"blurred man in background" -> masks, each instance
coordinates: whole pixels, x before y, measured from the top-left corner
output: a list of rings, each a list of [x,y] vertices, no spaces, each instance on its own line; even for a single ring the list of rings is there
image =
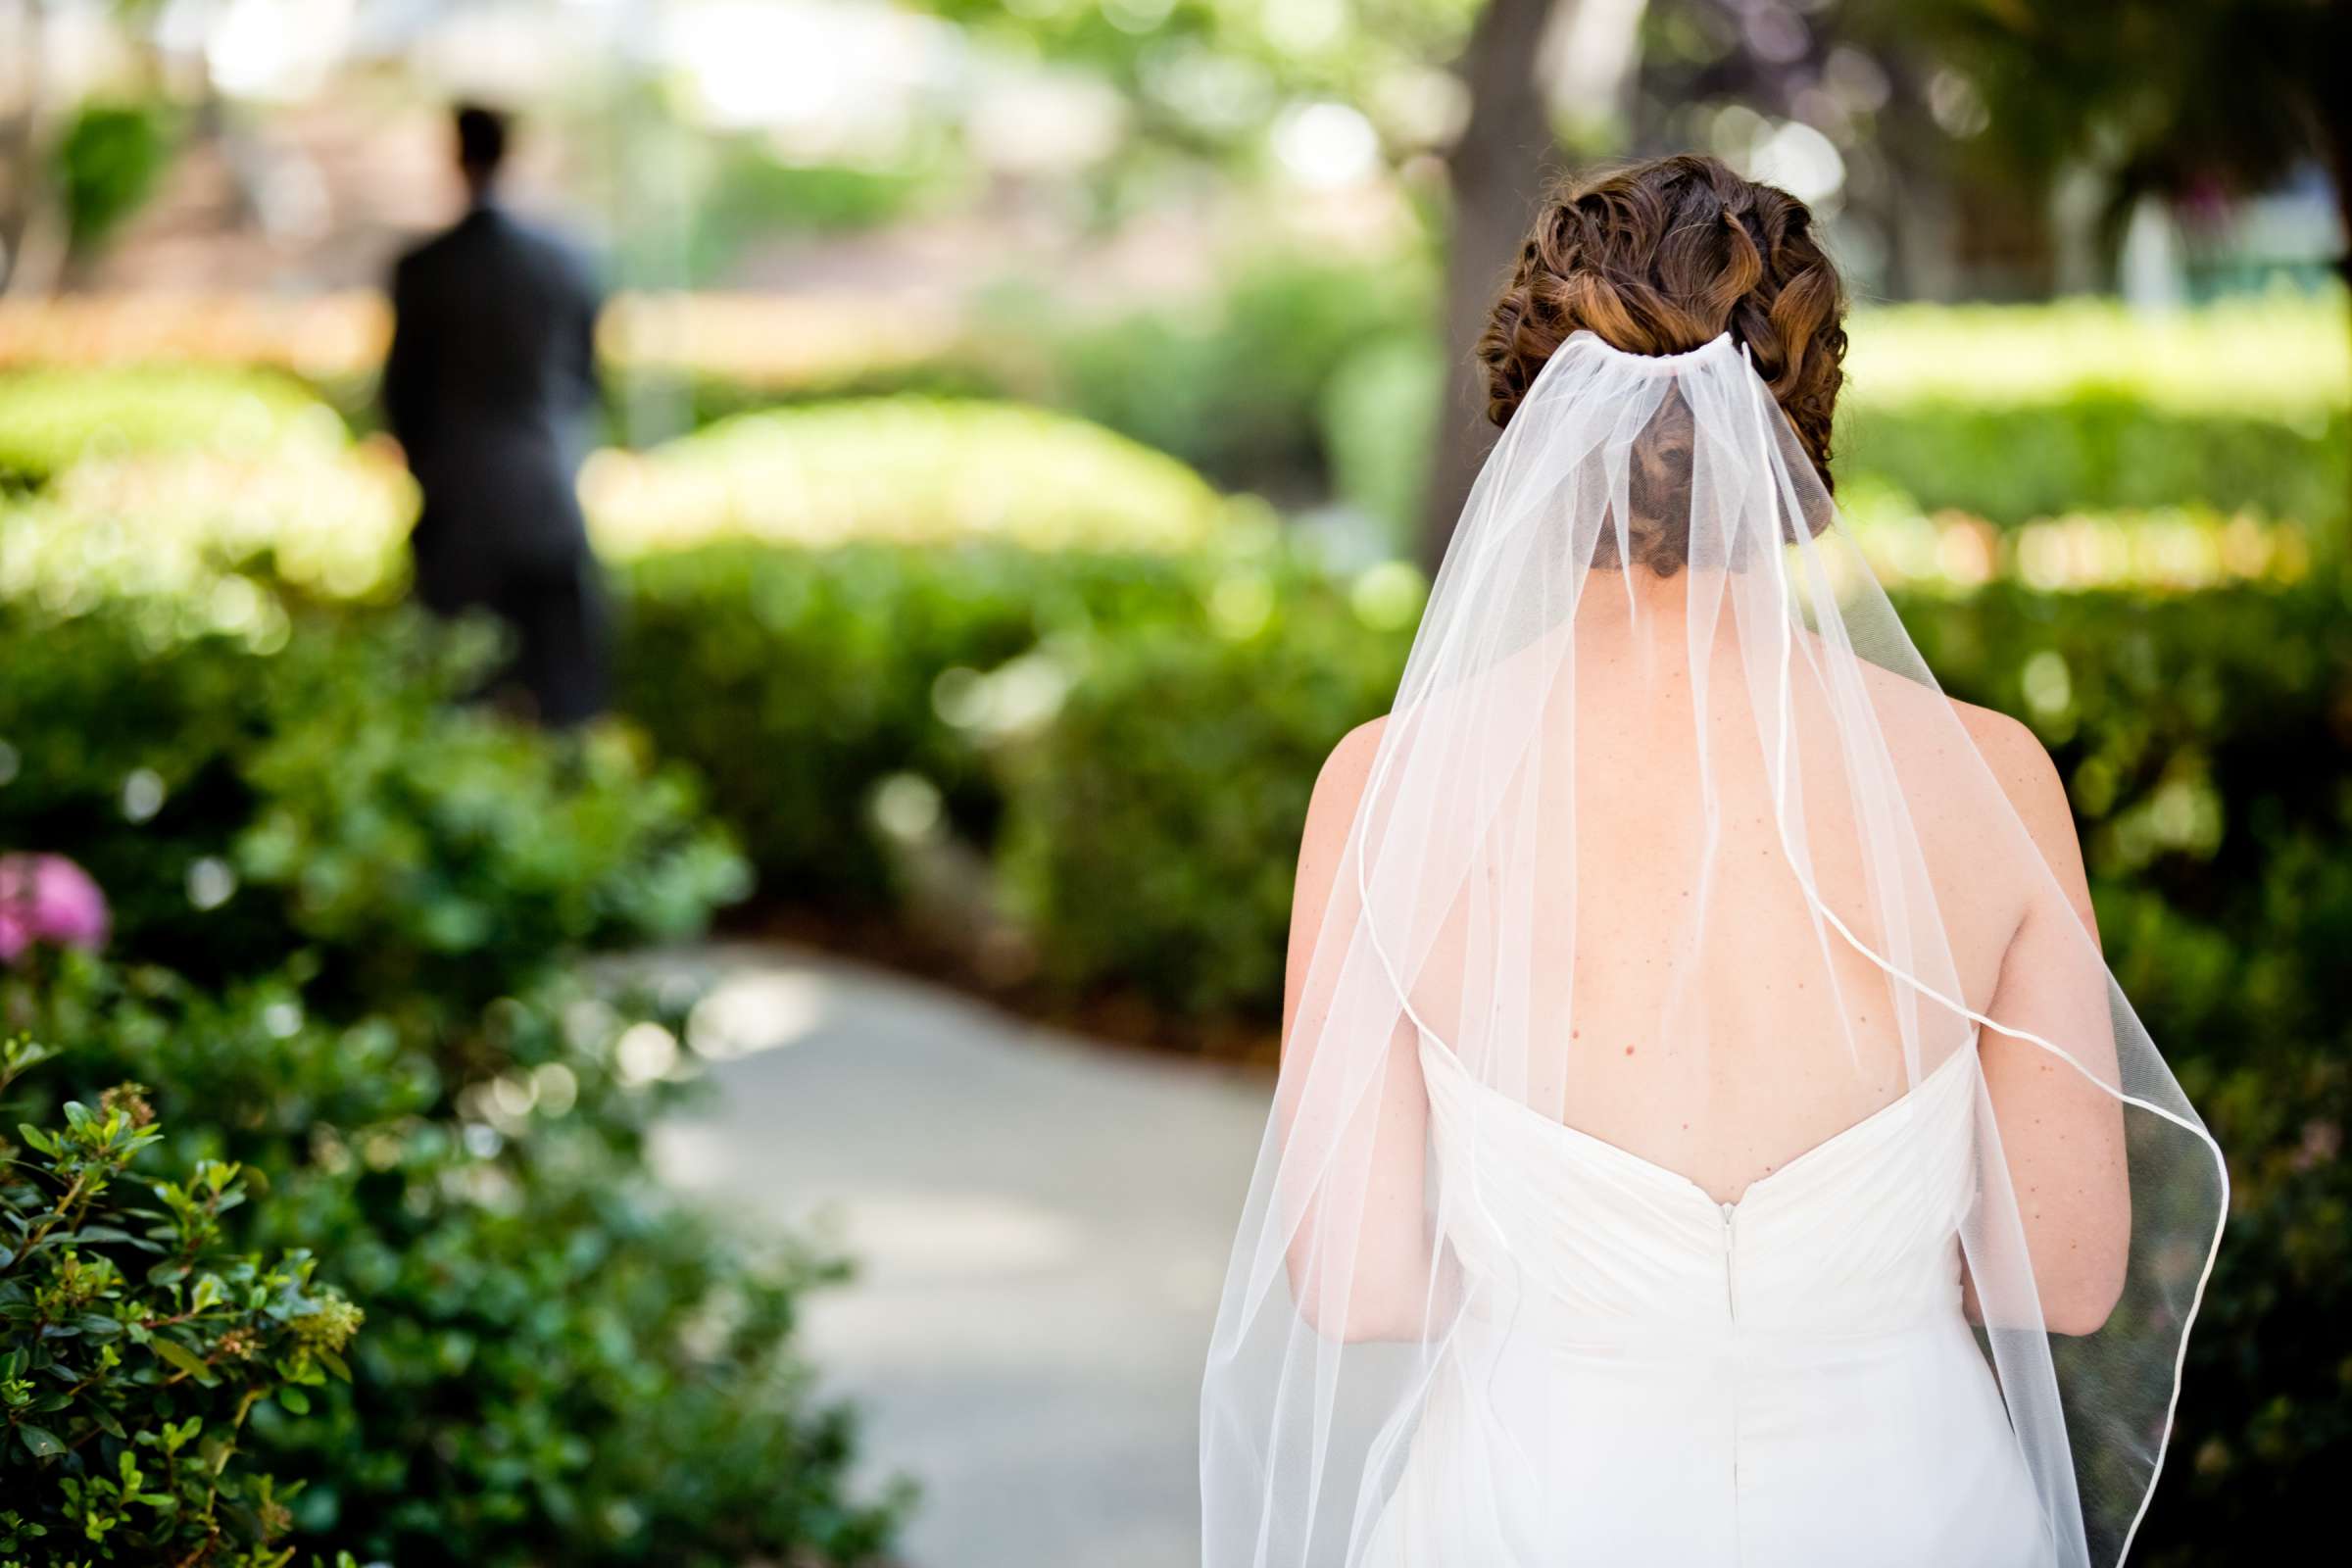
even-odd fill
[[[540,721],[565,727],[593,716],[605,703],[604,609],[574,482],[599,396],[593,333],[600,302],[588,266],[564,240],[518,220],[495,199],[510,133],[503,115],[468,105],[455,116],[457,157],[469,207],[458,223],[399,259],[391,283],[395,327],[381,382],[384,413],[423,494],[423,508],[412,535],[417,597],[438,614],[485,608],[509,623],[517,642],[511,677],[528,693]]]

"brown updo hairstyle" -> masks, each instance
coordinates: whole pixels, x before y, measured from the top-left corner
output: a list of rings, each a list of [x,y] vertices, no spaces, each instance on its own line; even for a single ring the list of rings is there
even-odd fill
[[[1743,178],[1716,158],[1685,154],[1564,180],[1546,196],[1477,348],[1487,377],[1489,416],[1504,426],[1549,357],[1574,332],[1587,329],[1622,352],[1657,356],[1692,351],[1728,331],[1771,389],[1826,489],[1835,489],[1830,465],[1833,411],[1843,377],[1845,294],[1839,275],[1815,236],[1812,215],[1803,203],[1777,187]],[[1665,575],[1679,569],[1688,555],[1687,529],[1662,530],[1636,524],[1635,558]],[[1817,533],[1826,514],[1807,520]],[[1670,448],[1677,432],[1659,430]]]

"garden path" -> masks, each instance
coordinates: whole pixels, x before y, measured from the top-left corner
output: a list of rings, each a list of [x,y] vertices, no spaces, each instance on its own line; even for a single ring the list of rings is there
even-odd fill
[[[1195,1441],[1198,1379],[1228,1251],[1266,1110],[1266,1083],[1212,1066],[1071,1039],[940,988],[787,947],[727,943],[657,956],[657,970],[716,982],[691,1036],[715,1054],[717,1097],[658,1130],[656,1159],[671,1183],[763,1223],[827,1226],[858,1261],[857,1282],[808,1300],[805,1340],[828,1389],[862,1407],[869,1477],[906,1472],[921,1481],[924,1498],[902,1544],[908,1568],[1195,1568],[1199,1560]]]

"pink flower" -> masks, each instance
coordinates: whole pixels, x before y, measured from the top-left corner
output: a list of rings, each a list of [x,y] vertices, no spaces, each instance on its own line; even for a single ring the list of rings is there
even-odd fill
[[[109,909],[101,889],[81,868],[63,857],[41,854],[0,854],[0,962],[11,962],[36,941],[94,950],[104,946],[109,930]]]

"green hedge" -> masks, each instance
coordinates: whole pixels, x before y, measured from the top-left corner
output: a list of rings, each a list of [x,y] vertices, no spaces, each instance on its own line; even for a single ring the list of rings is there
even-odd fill
[[[636,555],[733,538],[815,546],[874,540],[934,544],[995,538],[1036,549],[1170,550],[1199,547],[1218,532],[1232,509],[1217,492],[1181,462],[1085,420],[1015,404],[899,396],[738,415],[646,453],[599,452],[582,474],[582,490],[597,540],[610,554]]]
[[[1134,989],[1159,1006],[1190,1016],[1279,1008],[1296,847],[1321,760],[1345,731],[1386,710],[1397,686],[1421,590],[1418,576],[1398,567],[1369,575],[1355,594],[1314,572],[1240,563],[1201,583],[1200,591],[1090,647],[1074,660],[1075,683],[1054,720],[1032,737],[998,748],[999,773],[1008,793],[1007,827],[997,858],[1010,905],[1031,927],[1046,980],[1068,990]]]
[[[290,377],[272,372],[208,366],[21,369],[0,373],[0,480],[21,484],[43,482],[80,461],[138,452],[202,450],[265,455],[288,446],[315,448],[340,445],[346,430],[338,415]]]
[[[743,889],[743,869],[723,836],[702,816],[697,787],[679,768],[652,766],[627,732],[601,730],[576,743],[553,742],[449,700],[473,682],[492,647],[484,637],[450,638],[410,612],[349,617],[301,611],[290,627],[220,630],[172,600],[145,600],[61,617],[23,601],[0,602],[0,742],[10,777],[0,787],[0,844],[54,849],[77,858],[111,896],[119,952],[224,981],[273,969],[292,949],[310,949],[322,966],[314,991],[344,1012],[445,1004],[461,1013],[532,979],[573,949],[678,937]]]
[[[1043,555],[979,543],[930,551],[873,544],[808,552],[730,543],[644,558],[622,573],[625,633],[618,665],[620,706],[648,730],[662,755],[691,760],[707,783],[715,808],[739,835],[767,896],[812,906],[886,907],[897,887],[890,842],[872,818],[874,791],[893,774],[919,774],[941,791],[950,819],[975,842],[992,842],[1004,803],[983,752],[982,725],[951,721],[955,684],[1036,650],[1145,621],[1196,597],[1196,568],[1189,561],[1152,556]]]
[[[1944,403],[1853,406],[1839,420],[1838,467],[1840,477],[1891,486],[1928,511],[1955,509],[2007,527],[2067,514],[2162,508],[2192,498],[2226,513],[2247,511],[2272,519],[2291,519],[2339,537],[2352,497],[2352,422],[2340,409],[2288,419],[2222,412],[2174,412],[2122,392],[2092,390],[2060,401],[2007,406]]]
[[[1060,889],[1058,866],[1083,876],[1087,835],[1121,831],[1094,814],[1095,795],[1058,770],[1084,771],[1095,753],[1124,777],[1145,773],[1140,757],[1164,759],[1163,807],[1214,772],[1216,757],[1246,755],[1240,728],[1263,735],[1298,720],[1291,708],[1252,718],[1250,692],[1268,690],[1263,676],[1237,675],[1214,721],[1238,732],[1200,750],[1175,731],[1190,713],[1159,699],[1196,692],[1204,661],[1269,659],[1314,687],[1300,702],[1365,717],[1393,691],[1403,641],[1352,641],[1348,629],[1401,628],[1419,607],[1419,578],[1406,567],[1375,567],[1352,584],[1335,581],[1265,533],[1240,528],[1213,550],[1188,556],[1029,552],[982,543],[935,551],[877,545],[804,551],[730,544],[645,558],[625,569],[620,703],[665,755],[692,762],[752,859],[763,897],[805,906],[888,909],[901,893],[900,852],[876,816],[876,793],[892,778],[911,774],[939,793],[947,825],[984,851],[1006,840],[1007,892],[1039,928],[1051,969],[1076,987],[1093,983],[1102,968],[1093,945],[1154,944],[1153,932],[1121,933]],[[1200,952],[1195,981],[1148,985],[1154,993],[1240,996],[1216,953]]]

